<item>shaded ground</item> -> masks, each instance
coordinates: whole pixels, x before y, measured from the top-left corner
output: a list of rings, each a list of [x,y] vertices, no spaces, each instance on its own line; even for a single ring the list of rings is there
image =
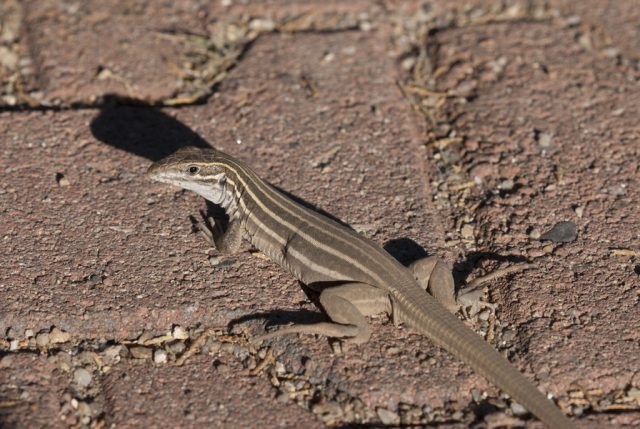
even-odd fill
[[[396,329],[383,317],[373,319],[373,340],[343,356],[334,356],[325,338],[284,337],[257,351],[244,340],[269,324],[312,319],[316,311],[293,279],[248,246],[234,257],[218,257],[193,232],[189,217],[205,206],[195,195],[149,182],[143,175],[149,163],[184,145],[214,145],[243,159],[274,184],[338,218],[381,244],[404,263],[432,252],[448,260],[460,282],[520,260],[534,261],[538,268],[490,283],[481,299],[496,306],[473,314],[467,323],[490,341],[583,427],[632,427],[640,424],[639,244],[639,62],[634,2],[491,2],[265,2],[245,4],[218,2],[110,2],[6,1],[0,8],[0,157],[4,174],[0,194],[3,248],[0,263],[0,427],[255,426],[265,427],[435,424],[439,427],[497,427],[510,424],[542,427],[466,366],[407,329]],[[562,221],[576,226],[570,237],[544,235]]]

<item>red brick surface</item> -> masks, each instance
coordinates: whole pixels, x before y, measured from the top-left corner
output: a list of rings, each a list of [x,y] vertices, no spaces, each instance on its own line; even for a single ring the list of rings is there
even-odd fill
[[[301,408],[278,402],[272,393],[271,384],[264,378],[250,377],[240,363],[232,356],[225,360],[229,367],[223,372],[215,369],[210,357],[199,356],[184,367],[170,367],[133,364],[122,365],[106,376],[104,381],[105,397],[109,407],[108,423],[121,427],[185,427],[204,428],[273,427],[288,428],[303,427],[312,429],[324,426],[311,415]]]
[[[475,421],[493,428],[508,421],[504,413],[485,414],[471,399],[484,391],[501,407],[498,391],[460,362],[406,328],[396,328],[383,317],[373,319],[374,335],[369,343],[336,357],[324,338],[288,336],[272,342],[273,357],[227,340],[220,332],[261,333],[266,322],[287,322],[296,311],[317,312],[292,278],[245,246],[237,256],[218,258],[193,231],[188,217],[206,206],[196,195],[149,182],[143,174],[150,163],[184,145],[212,145],[242,158],[267,180],[353,226],[405,262],[424,253],[443,255],[460,279],[520,259],[536,260],[538,268],[490,284],[487,300],[497,305],[494,343],[545,392],[552,392],[581,427],[632,427],[640,422],[637,373],[639,362],[638,163],[638,67],[634,2],[506,2],[506,7],[487,1],[403,2],[64,2],[48,1],[7,2],[0,10],[0,162],[3,174],[0,192],[0,427],[155,427],[313,427],[329,424],[438,421],[439,427],[467,427]],[[186,77],[184,70],[204,71],[194,40],[237,50],[215,82]],[[577,240],[567,243],[540,242],[537,237],[562,220],[577,224]],[[205,328],[216,328],[218,339],[180,366],[174,362]],[[145,102],[164,103],[175,98],[186,107],[158,109],[139,106]],[[488,322],[474,319],[468,325],[485,332]],[[188,97],[202,84],[200,104]],[[542,427],[530,418],[525,427]]]

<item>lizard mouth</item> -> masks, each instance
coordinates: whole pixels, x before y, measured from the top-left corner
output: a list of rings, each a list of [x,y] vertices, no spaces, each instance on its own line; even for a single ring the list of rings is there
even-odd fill
[[[179,185],[179,178],[177,174],[172,174],[171,170],[167,169],[163,165],[158,163],[154,163],[148,168],[146,173],[147,177],[153,181],[175,185]]]

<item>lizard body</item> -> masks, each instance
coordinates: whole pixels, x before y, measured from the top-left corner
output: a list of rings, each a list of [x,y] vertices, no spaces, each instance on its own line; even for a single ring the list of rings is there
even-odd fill
[[[319,293],[319,303],[332,321],[306,325],[294,325],[263,335],[260,340],[287,333],[312,333],[338,338],[347,343],[361,344],[369,340],[371,332],[365,316],[384,312],[391,313],[396,321],[402,321],[463,361],[504,391],[550,427],[556,429],[569,429],[574,427],[570,420],[500,354],[424,290],[428,287],[418,282],[410,270],[403,266],[377,244],[346,227],[297,203],[260,178],[252,169],[230,155],[211,149],[184,148],[151,166],[147,174],[154,180],[190,189],[225,209],[230,221],[226,231],[212,238],[219,251],[230,252],[237,250],[243,237],[289,272],[307,287]],[[429,269],[443,270],[443,263]]]

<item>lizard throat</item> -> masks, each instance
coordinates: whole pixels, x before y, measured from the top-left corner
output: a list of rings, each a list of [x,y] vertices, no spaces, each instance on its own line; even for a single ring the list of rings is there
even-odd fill
[[[192,186],[191,189],[212,203],[222,208],[230,219],[234,217],[238,210],[239,200],[240,197],[236,188],[233,183],[228,180],[222,183],[218,183],[214,186],[209,185],[201,186]]]

